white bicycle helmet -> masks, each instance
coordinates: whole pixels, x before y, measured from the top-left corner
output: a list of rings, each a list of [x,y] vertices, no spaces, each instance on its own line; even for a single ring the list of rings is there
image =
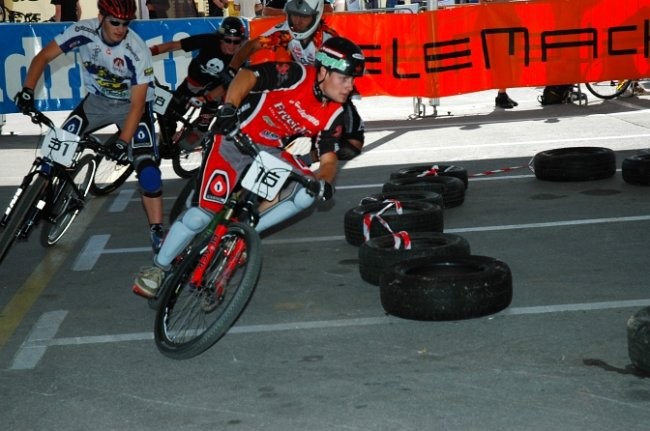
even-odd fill
[[[304,40],[311,36],[316,30],[323,14],[324,6],[324,0],[288,0],[283,10],[287,13],[287,20],[293,38],[297,40]],[[305,17],[312,17],[312,21],[309,27],[303,32],[295,32],[291,26],[290,15],[297,15]]]

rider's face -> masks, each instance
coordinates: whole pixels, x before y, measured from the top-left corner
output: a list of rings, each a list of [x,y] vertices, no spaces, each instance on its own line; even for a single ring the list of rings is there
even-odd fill
[[[226,36],[221,38],[220,42],[221,51],[225,54],[230,55],[234,55],[238,51],[241,46],[242,42],[243,42],[241,38],[233,36]]]
[[[345,103],[348,99],[354,87],[354,77],[345,75],[335,71],[328,71],[324,68],[321,67],[319,71],[319,81],[321,90],[325,96],[334,101],[340,103]]]
[[[299,33],[306,31],[308,29],[314,18],[311,16],[304,16],[292,14],[289,17],[289,23],[292,30]]]
[[[122,20],[109,16],[104,17],[100,14],[99,18],[102,23],[102,29],[103,35],[107,43],[118,43],[122,41],[126,36],[128,32],[128,26],[131,22]]]

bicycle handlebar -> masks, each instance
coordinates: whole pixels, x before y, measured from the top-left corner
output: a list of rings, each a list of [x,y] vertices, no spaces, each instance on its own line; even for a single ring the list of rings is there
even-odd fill
[[[258,155],[260,151],[257,144],[246,134],[239,129],[237,129],[227,136],[228,138],[232,139],[241,153],[255,157]],[[310,178],[305,175],[299,174],[292,171],[290,175],[290,178],[298,182],[306,188],[308,192],[314,196],[319,194],[321,187],[321,181],[314,178]]]
[[[89,149],[101,155],[110,156],[109,152],[104,144],[95,140],[88,135],[84,135],[79,142],[80,147]],[[26,112],[23,114],[29,116],[34,124],[44,125],[52,129],[56,128],[54,123],[47,115],[42,112],[37,110]]]

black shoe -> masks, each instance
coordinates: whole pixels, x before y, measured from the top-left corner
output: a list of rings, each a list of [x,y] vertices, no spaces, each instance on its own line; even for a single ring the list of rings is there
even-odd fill
[[[510,98],[506,93],[498,93],[497,97],[495,99],[495,106],[504,109],[511,109],[518,105],[518,103]]]

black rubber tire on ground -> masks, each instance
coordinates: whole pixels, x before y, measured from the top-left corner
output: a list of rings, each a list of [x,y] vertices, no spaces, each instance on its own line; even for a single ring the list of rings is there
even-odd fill
[[[383,308],[389,314],[406,319],[432,321],[466,319],[488,315],[503,310],[512,302],[512,278],[510,268],[503,262],[491,257],[473,255],[450,257],[427,257],[403,261],[391,266],[380,276],[380,297]]]
[[[443,199],[440,193],[429,191],[394,191],[390,192],[373,194],[365,197],[360,201],[359,205],[363,205],[376,202],[382,202],[386,200],[396,200],[401,202],[422,201],[426,201],[443,207]]]
[[[468,174],[466,169],[455,165],[446,165],[434,163],[429,164],[412,166],[399,169],[391,173],[389,179],[393,179],[409,177],[416,177],[430,170],[435,166],[437,166],[437,175],[442,176],[451,176],[462,180],[467,190],[468,184]]]
[[[464,202],[466,189],[462,181],[456,177],[444,176],[428,176],[424,177],[408,177],[392,179],[383,184],[382,192],[411,191],[432,191],[442,195],[444,204],[444,208],[450,208],[458,206]]]
[[[643,185],[645,186],[650,185],[650,153],[639,153],[625,158],[622,163],[622,176],[625,182],[636,185]]]
[[[614,152],[610,149],[599,147],[570,147],[544,151],[536,154],[533,159],[533,169],[536,177],[541,180],[556,181],[586,181],[604,179],[612,177],[616,171],[616,161]]]
[[[646,373],[650,373],[650,307],[645,307],[634,314],[628,319],[627,324],[628,353],[633,365]]]
[[[466,239],[458,235],[435,232],[416,232],[410,235],[411,249],[394,249],[394,241],[392,235],[386,235],[370,239],[359,246],[359,270],[361,278],[365,281],[374,285],[378,285],[382,272],[394,264],[407,260],[423,257],[436,257],[465,256],[471,254],[470,245]]]
[[[394,206],[385,211],[381,216],[389,225],[393,232],[406,231],[410,233],[417,232],[443,232],[443,211],[440,206],[424,201],[402,202],[402,214],[399,214]],[[366,214],[376,213],[387,205],[383,203],[372,203],[358,206],[347,211],[344,216],[344,229],[346,241],[351,245],[358,246],[364,242],[363,225]],[[386,235],[388,231],[374,218],[370,225],[369,234],[370,238]]]
[[[41,175],[36,175],[31,182],[23,191],[18,200],[15,204],[11,215],[5,227],[0,230],[0,263],[2,261],[17,238],[17,234],[22,227],[26,219],[31,213],[37,204],[38,201],[47,191],[49,179]]]

